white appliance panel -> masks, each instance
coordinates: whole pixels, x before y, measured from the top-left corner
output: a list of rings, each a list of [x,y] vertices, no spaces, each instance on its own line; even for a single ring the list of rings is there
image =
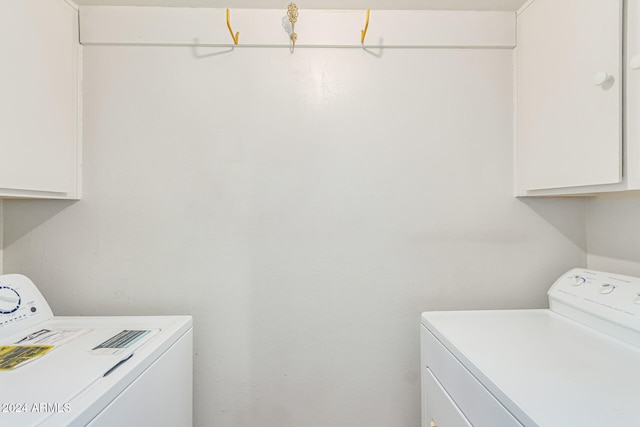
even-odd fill
[[[429,421],[430,424],[434,423],[433,419],[438,419],[442,426],[453,427],[472,427],[472,426],[430,370],[428,368],[425,376],[427,391],[427,395],[429,400],[428,404],[432,411],[430,415],[431,421]]]
[[[167,351],[150,366],[144,375],[139,376],[102,411],[87,425],[93,427],[106,427],[132,425],[139,426],[147,425],[157,427],[170,427],[192,424],[192,413],[191,409],[192,395],[191,375],[192,371],[192,363],[183,363],[192,360],[193,333],[189,331],[178,340],[172,347],[171,351]],[[157,408],[167,408],[167,411],[158,411]]]

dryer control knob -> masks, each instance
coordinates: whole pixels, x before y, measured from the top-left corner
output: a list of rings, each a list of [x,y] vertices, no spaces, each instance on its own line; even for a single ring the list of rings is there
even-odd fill
[[[571,278],[571,284],[574,286],[579,286],[585,283],[586,281],[587,280],[583,277],[578,275],[576,275]]]
[[[20,306],[21,299],[19,294],[12,288],[5,286],[0,286],[0,314],[8,314],[13,312],[17,310]]]
[[[600,288],[600,294],[608,294],[612,292],[615,288],[615,286],[611,284],[607,283],[603,284],[602,284]]]

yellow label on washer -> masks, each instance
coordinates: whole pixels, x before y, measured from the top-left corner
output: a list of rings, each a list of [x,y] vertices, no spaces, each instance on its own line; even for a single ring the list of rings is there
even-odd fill
[[[9,370],[13,369],[20,364],[38,357],[46,353],[54,347],[49,345],[26,345],[22,346],[0,346],[0,370]]]

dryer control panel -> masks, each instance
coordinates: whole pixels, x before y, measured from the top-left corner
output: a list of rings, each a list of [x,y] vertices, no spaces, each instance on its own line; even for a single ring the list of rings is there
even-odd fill
[[[548,292],[549,301],[551,310],[605,333],[632,344],[640,347],[640,278],[584,269],[575,268],[571,270],[559,278],[553,285]]]
[[[40,292],[32,281],[24,275],[16,274],[9,274],[5,275],[0,275],[0,345],[2,340],[14,334],[52,318],[53,314],[48,304]]]

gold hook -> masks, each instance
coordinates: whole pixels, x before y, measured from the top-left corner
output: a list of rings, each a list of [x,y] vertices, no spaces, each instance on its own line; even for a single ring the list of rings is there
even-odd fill
[[[238,45],[239,36],[239,32],[236,32],[235,37],[233,31],[230,24],[230,10],[228,9],[226,9],[226,18],[227,26],[230,32],[230,33],[235,45]]]
[[[361,44],[364,44],[365,36],[366,38],[366,33],[368,28],[370,13],[370,9],[367,9],[366,18],[366,22],[365,26],[363,30],[361,30]]]
[[[297,21],[298,15],[298,9],[295,3],[290,3],[288,6],[288,10],[287,12],[288,18],[291,24],[291,30],[292,32],[290,36],[292,42],[293,48],[295,48],[295,44],[297,40],[297,35],[294,30],[295,25]]]

